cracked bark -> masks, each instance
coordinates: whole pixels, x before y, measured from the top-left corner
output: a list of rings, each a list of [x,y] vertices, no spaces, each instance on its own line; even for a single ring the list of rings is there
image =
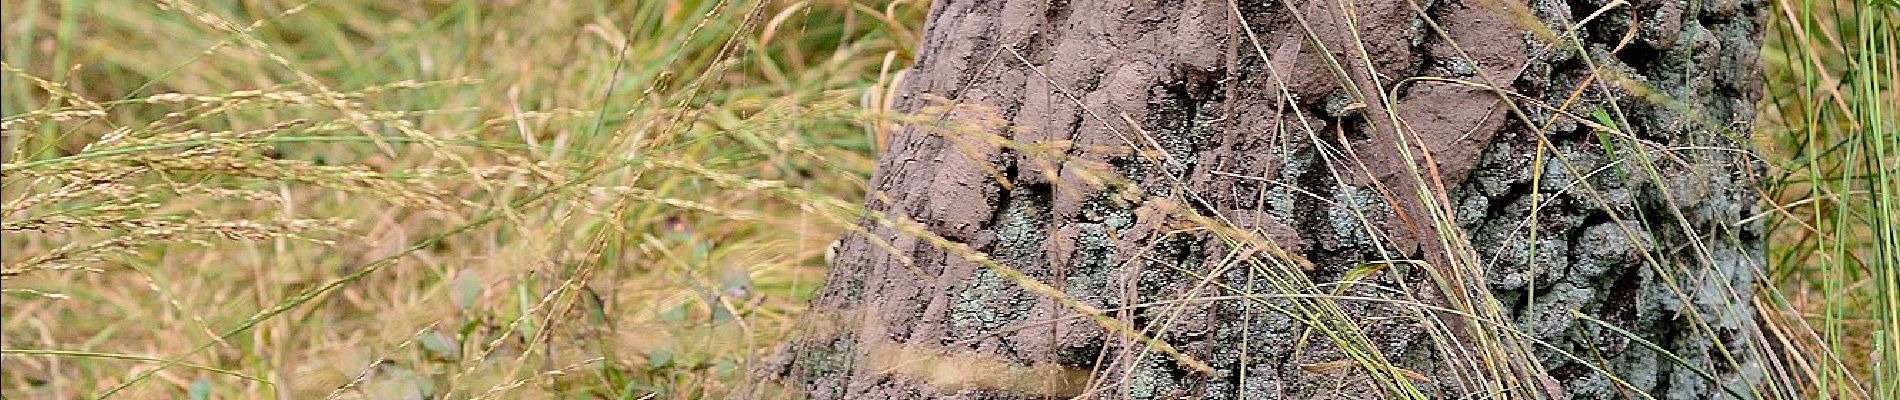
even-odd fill
[[[1558,352],[1588,355],[1637,389],[1663,399],[1715,399],[1761,378],[1744,341],[1753,335],[1752,270],[1762,265],[1761,226],[1742,222],[1758,211],[1746,187],[1753,168],[1734,140],[1749,131],[1758,90],[1759,0],[1643,1],[1604,12],[1576,32],[1597,67],[1626,78],[1595,77],[1576,49],[1556,45],[1522,24],[1567,28],[1609,2],[1592,0],[1362,2],[1343,12],[1343,2],[1323,2],[940,0],[933,4],[919,58],[899,101],[900,110],[920,111],[934,98],[989,107],[1012,128],[995,132],[1019,143],[1070,143],[1059,167],[1001,146],[956,146],[955,138],[907,126],[881,155],[866,203],[872,212],[919,222],[932,234],[966,245],[1167,342],[1215,369],[1199,374],[1098,326],[979,265],[889,227],[865,221],[869,235],[847,235],[803,333],[763,375],[810,399],[1011,398],[1082,394],[1093,398],[1367,398],[1381,396],[1356,368],[1313,368],[1343,359],[1340,350],[1307,338],[1301,321],[1249,301],[1179,301],[1189,292],[1204,297],[1273,291],[1207,232],[1185,231],[1163,198],[1256,232],[1314,263],[1306,277],[1324,285],[1371,261],[1405,259],[1450,266],[1451,254],[1473,254],[1506,317],[1529,336],[1550,344],[1532,350],[1551,379],[1535,396],[1598,399],[1625,397],[1606,377]],[[1414,383],[1436,399],[1480,397],[1483,383],[1423,326],[1390,304],[1339,300],[1338,304],[1394,363],[1429,376]],[[971,365],[1055,366],[1088,373],[1086,382],[1051,383],[1055,391],[1010,390],[993,380],[944,378],[875,362],[893,347],[955,356]],[[1395,131],[1412,135],[1413,158],[1429,153],[1433,176],[1470,247],[1445,249],[1419,196],[1419,174],[1399,151]],[[1535,105],[1564,105],[1575,114],[1621,111],[1632,137],[1602,141],[1589,126]],[[1138,188],[1143,197],[1124,202],[1087,178],[1086,166],[1102,166]],[[1622,335],[1574,317],[1572,311],[1614,324],[1680,356],[1690,367],[1675,365]],[[1430,288],[1425,271],[1392,269],[1368,279],[1385,287]],[[1492,89],[1404,79],[1413,77],[1441,77],[1490,84],[1523,95],[1521,118]],[[1437,301],[1430,291],[1396,294],[1361,288],[1347,295]],[[1194,275],[1211,273],[1220,285],[1203,285]]]

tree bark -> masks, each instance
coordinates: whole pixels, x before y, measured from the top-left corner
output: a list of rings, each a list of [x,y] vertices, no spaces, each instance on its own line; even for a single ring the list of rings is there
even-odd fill
[[[802,332],[764,375],[810,399],[989,398],[1617,398],[1702,399],[1749,393],[1765,374],[1750,299],[1763,256],[1750,159],[1741,151],[1759,93],[1758,39],[1762,18],[1759,0],[1639,1],[1609,8],[1606,0],[1218,1],[938,0],[932,7],[921,52],[901,92],[898,109],[940,118],[904,125],[878,159],[862,234],[847,235]],[[1096,309],[1114,323],[1085,318]]]

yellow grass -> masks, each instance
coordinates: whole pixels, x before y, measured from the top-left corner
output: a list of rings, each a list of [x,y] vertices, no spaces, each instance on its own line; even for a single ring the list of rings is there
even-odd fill
[[[823,253],[847,220],[764,192],[725,187],[708,174],[750,185],[795,187],[849,204],[859,201],[875,136],[858,107],[867,92],[883,93],[910,56],[924,4],[858,4],[848,1],[497,2],[493,1],[4,1],[4,107],[4,334],[0,384],[7,398],[68,398],[112,395],[133,398],[388,398],[419,394],[480,398],[531,398],[560,393],[619,398],[701,398],[722,394],[782,336],[822,277]]]
[[[856,211],[875,154],[891,133],[890,96],[920,37],[927,1],[843,0],[492,1],[488,0],[0,0],[0,235],[0,396],[7,398],[408,398],[717,398],[755,384],[744,374],[763,365],[818,287],[831,241],[862,218],[903,226]],[[1874,226],[1895,222],[1892,175],[1870,177],[1892,152],[1891,113],[1893,54],[1848,58],[1865,22],[1849,24],[1840,10],[1868,3],[1781,1],[1764,50],[1770,85],[1758,141],[1773,167],[1762,198],[1776,204],[1768,276],[1779,289],[1756,299],[1763,309],[1786,310],[1768,328],[1787,334],[1809,392],[1855,399],[1900,391],[1893,364],[1875,352],[1900,334],[1857,335],[1896,325],[1895,272],[1870,261],[1900,253]],[[1049,366],[996,365],[979,355],[893,347],[872,355],[877,367],[951,386],[1069,394],[1084,376]],[[1030,154],[1042,152],[991,134],[967,137]],[[1144,341],[1154,334],[1102,317],[1103,326]],[[1885,62],[1887,83],[1847,73]],[[1885,146],[1886,156],[1811,149]],[[1895,10],[1862,17],[1892,26]],[[1157,341],[1152,349],[1198,363]],[[1342,363],[1306,365],[1315,372],[1345,367]]]

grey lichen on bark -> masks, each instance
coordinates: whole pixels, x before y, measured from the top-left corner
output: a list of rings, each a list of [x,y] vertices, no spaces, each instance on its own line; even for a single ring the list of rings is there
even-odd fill
[[[1556,356],[1556,348],[1574,353],[1605,354],[1606,367],[1637,390],[1668,399],[1712,398],[1751,393],[1750,384],[1764,380],[1758,352],[1748,341],[1761,336],[1751,301],[1763,259],[1763,226],[1750,218],[1760,212],[1751,181],[1761,166],[1740,148],[1745,147],[1760,93],[1759,46],[1763,4],[1749,1],[1676,2],[1640,2],[1605,13],[1577,32],[1591,61],[1612,74],[1595,77],[1614,89],[1583,92],[1571,108],[1578,115],[1601,109],[1633,137],[1617,139],[1609,150],[1589,127],[1543,112],[1531,112],[1538,123],[1550,123],[1552,161],[1534,178],[1533,137],[1505,138],[1493,144],[1461,195],[1460,222],[1477,243],[1497,243],[1477,248],[1500,277],[1535,276],[1535,280],[1507,279],[1492,286],[1526,331],[1557,345],[1537,352],[1573,399],[1625,398],[1622,390],[1581,363]],[[1549,104],[1563,104],[1587,75],[1576,74],[1574,65],[1583,61],[1575,50],[1534,54],[1526,71],[1547,79],[1519,79],[1518,92]],[[1544,1],[1531,4],[1540,15],[1577,14],[1607,6],[1609,1]],[[1598,323],[1572,317],[1573,311],[1605,321],[1671,353],[1666,356]],[[1523,257],[1531,229],[1539,232],[1540,257]],[[1536,201],[1536,226],[1524,226]]]

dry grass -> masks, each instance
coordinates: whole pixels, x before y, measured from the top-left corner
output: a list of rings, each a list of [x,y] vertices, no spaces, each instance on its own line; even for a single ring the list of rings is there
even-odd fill
[[[1900,178],[1893,166],[1900,163],[1900,86],[1900,3],[1873,1],[1786,1],[1779,1],[1763,53],[1768,72],[1769,97],[1764,101],[1764,127],[1756,133],[1762,156],[1773,164],[1763,196],[1776,207],[1768,219],[1775,233],[1770,239],[1770,278],[1780,291],[1758,301],[1786,308],[1776,328],[1791,333],[1787,341],[1810,357],[1790,366],[1815,386],[1810,395],[1816,398],[1900,398],[1900,332],[1900,229]]]
[[[0,197],[0,274],[5,277],[0,384],[6,398],[403,398],[425,394],[464,398],[527,398],[579,395],[606,398],[709,398],[750,385],[739,377],[788,332],[821,277],[826,247],[857,218],[906,227],[856,210],[876,147],[890,132],[882,111],[920,33],[923,2],[869,0],[544,2],[459,0],[404,1],[186,0],[135,2],[0,0],[5,12]],[[1894,204],[1895,178],[1874,176],[1887,155],[1815,149],[1878,147],[1895,114],[1859,113],[1894,95],[1893,84],[1848,73],[1885,61],[1892,80],[1892,57],[1849,63],[1855,35],[1841,12],[1779,16],[1769,43],[1771,98],[1761,139],[1776,180],[1763,197],[1780,206],[1770,272],[1786,297],[1764,290],[1763,307],[1801,311],[1770,328],[1799,334],[1805,382],[1841,398],[1869,398],[1868,389],[1900,392],[1893,365],[1875,352],[1900,335],[1847,335],[1856,329],[1900,329],[1893,271],[1868,260],[1900,254],[1878,227],[1900,219],[1868,204]],[[1074,370],[985,364],[979,356],[893,348],[897,358],[945,361],[931,365],[886,360],[888,369],[950,385],[1073,393]],[[1257,296],[1293,296],[1315,326],[1353,327],[1327,305],[1333,299],[1291,268],[1284,266],[1286,288]],[[1143,341],[1162,336],[1165,326],[1135,330],[1089,307],[1105,327]],[[1240,244],[1260,240],[1202,216],[1191,223]],[[960,138],[1037,155],[1047,150],[975,133]],[[1495,358],[1514,355],[1515,328],[1497,322]],[[1385,364],[1371,351],[1312,369]],[[1795,19],[1803,26],[1839,28],[1839,37],[1791,34]],[[1401,393],[1416,374],[1392,367],[1386,379]],[[947,361],[1008,372],[987,375],[942,369]],[[1481,294],[1457,311],[1482,322]],[[1354,331],[1318,333],[1354,346]],[[1153,350],[1196,363],[1156,340]],[[1821,10],[1819,5],[1779,2],[1782,9]],[[987,260],[965,246],[957,255]]]
[[[483,398],[541,397],[554,393],[590,393],[607,398],[698,398],[716,395],[784,332],[820,279],[823,251],[842,227],[828,210],[737,185],[798,188],[815,197],[858,202],[872,141],[856,103],[908,59],[920,5],[867,6],[846,1],[767,2],[717,1],[570,3],[460,1],[398,2],[203,1],[119,2],[6,0],[4,222],[4,386],[8,398],[69,398],[110,394],[135,398],[392,398],[424,393]]]

